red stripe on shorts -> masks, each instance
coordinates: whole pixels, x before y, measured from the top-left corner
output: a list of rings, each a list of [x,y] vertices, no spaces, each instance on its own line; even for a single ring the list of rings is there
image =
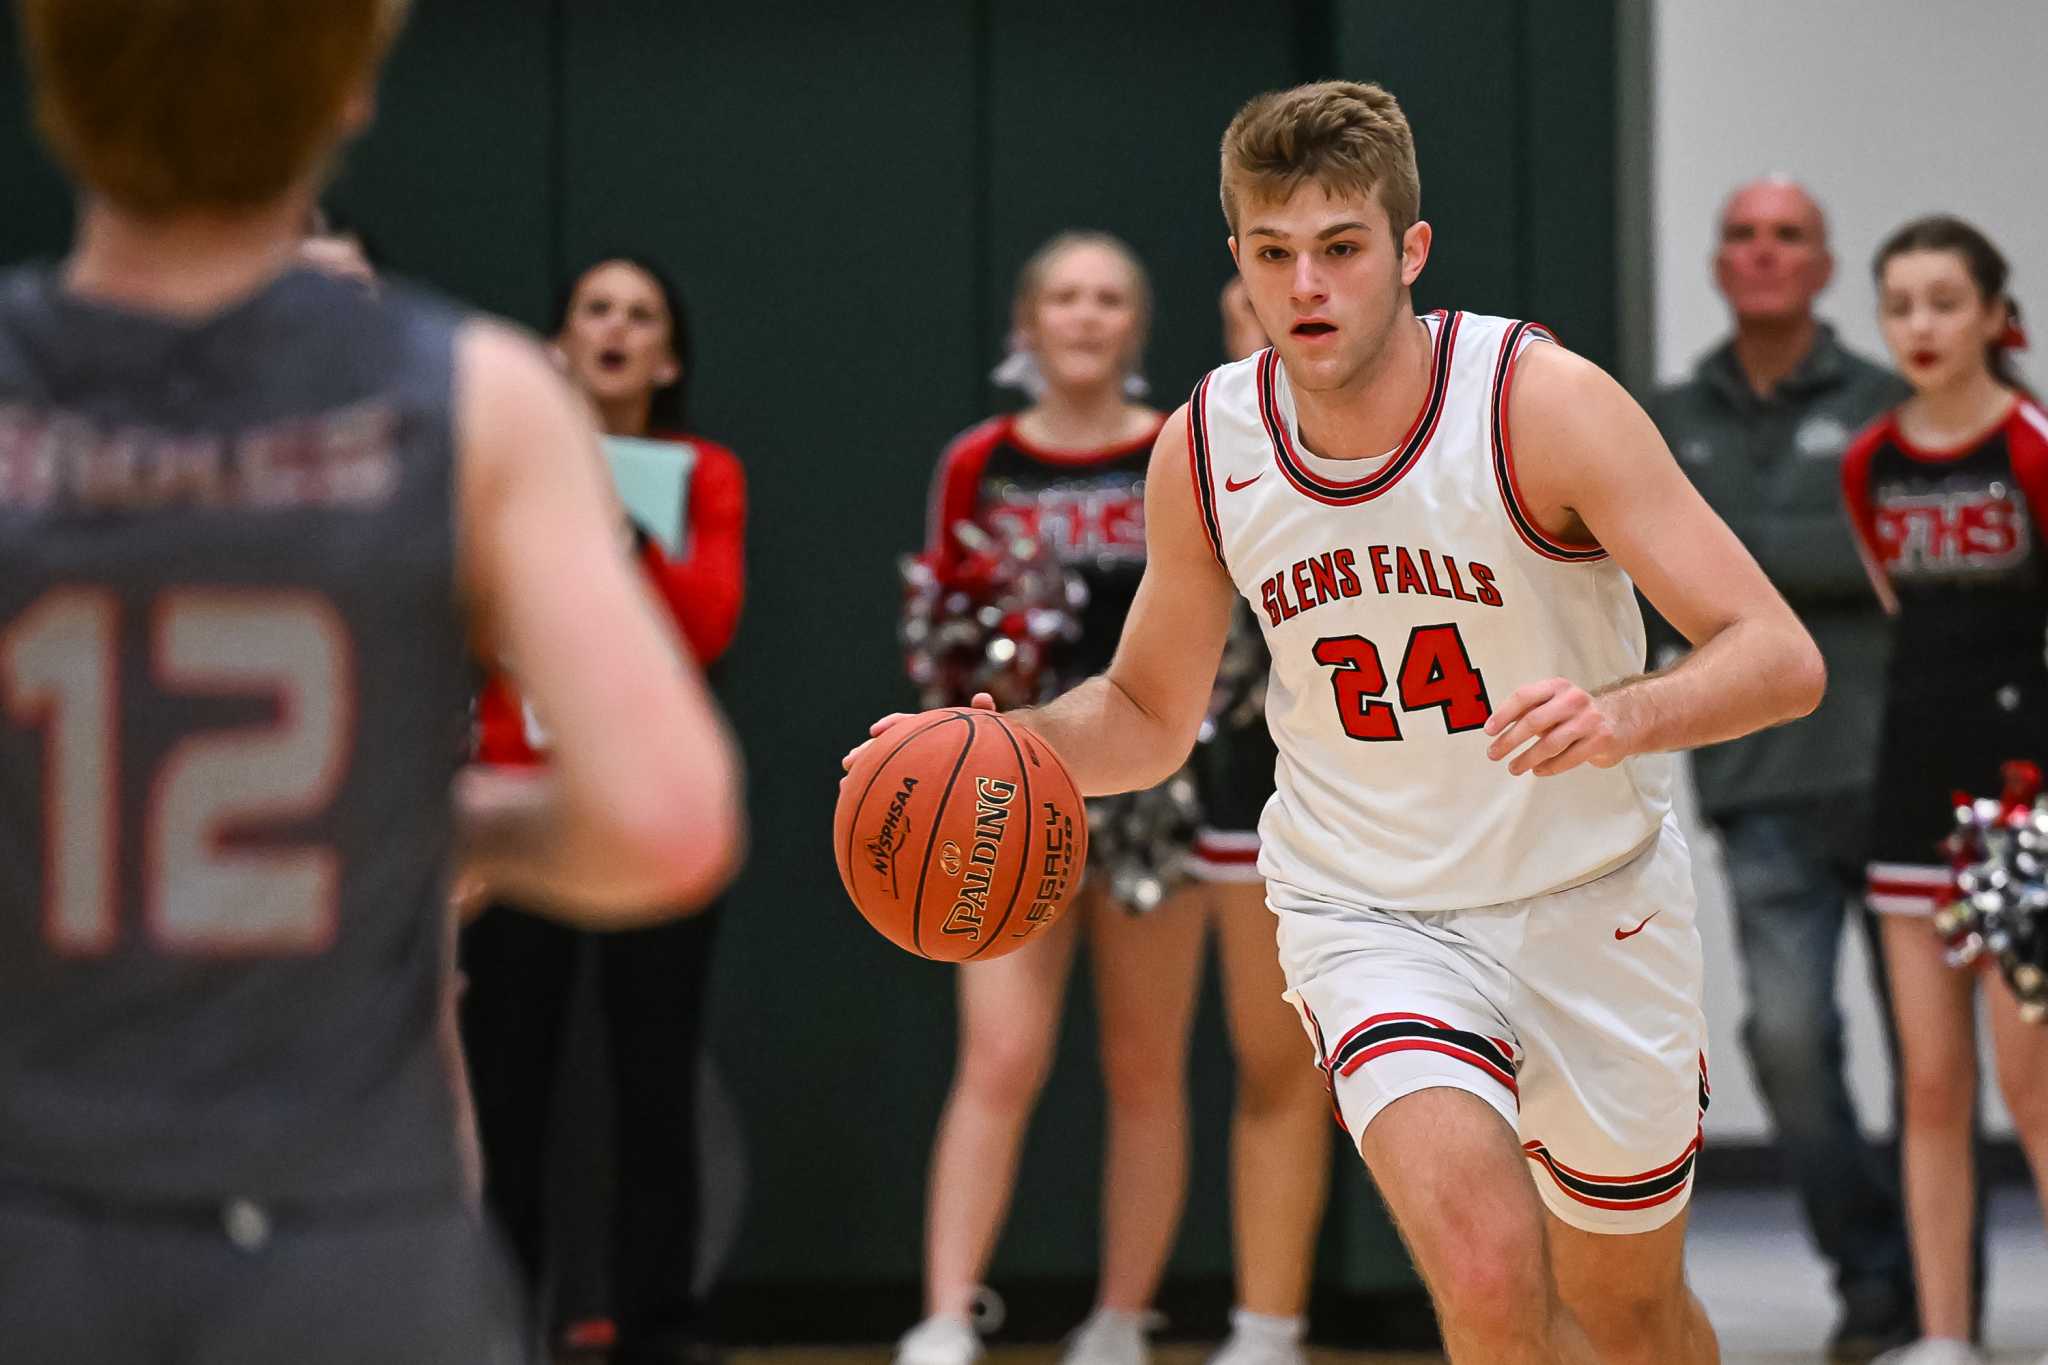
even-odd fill
[[[1435,1052],[1463,1061],[1483,1071],[1506,1087],[1511,1094],[1519,1095],[1516,1079],[1476,1053],[1452,1043],[1426,1038],[1405,1038],[1392,1040],[1367,1049],[1347,1061],[1337,1074],[1348,1076],[1364,1063],[1398,1051],[1419,1050]]]

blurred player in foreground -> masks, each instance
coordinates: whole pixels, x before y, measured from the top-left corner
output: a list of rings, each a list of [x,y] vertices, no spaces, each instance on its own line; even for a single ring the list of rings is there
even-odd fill
[[[388,0],[285,6],[249,0],[24,0],[21,9],[40,125],[82,194],[77,243],[61,266],[0,275],[0,939],[0,1360],[218,1364],[523,1361],[513,1294],[463,1193],[451,1083],[437,1033],[448,990],[449,869],[585,924],[633,923],[647,907],[700,903],[721,885],[738,855],[737,758],[695,671],[634,580],[587,417],[534,342],[386,284],[376,294],[293,262],[332,157],[370,118],[375,74],[404,10]],[[462,753],[470,678],[464,643],[530,662],[523,679],[553,720],[558,761],[547,775],[450,785]]]

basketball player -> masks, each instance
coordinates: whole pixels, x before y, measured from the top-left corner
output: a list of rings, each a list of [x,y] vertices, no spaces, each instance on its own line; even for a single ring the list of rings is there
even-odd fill
[[[375,73],[404,9],[390,0],[281,5],[243,0],[24,0],[21,10],[40,123],[82,195],[77,243],[63,265],[0,275],[0,985],[0,1360],[106,1365],[524,1361],[505,1280],[462,1193],[451,1088],[436,1038],[447,989],[449,867],[591,924],[708,897],[735,857],[734,756],[698,679],[633,578],[588,421],[536,344],[395,288],[376,292],[292,264],[327,164],[369,117]],[[555,726],[559,761],[548,778],[480,781],[449,797],[467,726],[467,638],[516,659]]]
[[[357,228],[322,208],[316,207],[311,223],[299,246],[299,258],[301,263],[356,282],[365,288],[374,290],[377,283],[377,268],[371,244]]]
[[[1528,324],[1453,312],[1416,317],[1409,293],[1430,252],[1410,131],[1396,101],[1379,87],[1333,81],[1260,96],[1239,112],[1222,141],[1222,198],[1234,256],[1273,349],[1213,371],[1157,442],[1148,490],[1148,569],[1108,673],[1019,718],[1059,750],[1087,794],[1147,786],[1183,762],[1202,715],[1236,593],[1258,612],[1273,659],[1267,715],[1280,754],[1276,793],[1262,817],[1260,868],[1279,919],[1280,958],[1347,1129],[1393,1212],[1433,1297],[1455,1363],[1716,1361],[1714,1334],[1683,1279],[1681,1236],[1705,1093],[1699,951],[1686,849],[1670,814],[1665,751],[1722,740],[1812,710],[1824,685],[1820,657],[1793,614],[1685,480],[1645,416],[1614,381]],[[1633,582],[1696,647],[1674,668],[1648,676]]]

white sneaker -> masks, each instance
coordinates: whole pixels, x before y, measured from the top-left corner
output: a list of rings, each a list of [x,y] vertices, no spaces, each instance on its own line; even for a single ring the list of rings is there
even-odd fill
[[[894,1365],[975,1365],[984,1352],[981,1340],[968,1318],[948,1315],[935,1315],[920,1322],[899,1340]]]
[[[1150,1357],[1146,1333],[1154,1324],[1154,1315],[1096,1309],[1068,1338],[1060,1365],[1149,1365]]]
[[[1983,1359],[1974,1348],[1966,1342],[1944,1338],[1940,1339],[1924,1339],[1885,1353],[1877,1358],[1871,1365],[1982,1365]]]
[[[1303,1345],[1299,1340],[1285,1342],[1247,1336],[1234,1330],[1209,1359],[1208,1365],[1307,1365],[1308,1356]]]

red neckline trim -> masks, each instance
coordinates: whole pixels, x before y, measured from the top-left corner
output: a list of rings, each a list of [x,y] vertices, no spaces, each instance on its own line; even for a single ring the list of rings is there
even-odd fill
[[[1031,442],[1018,431],[1017,415],[1003,416],[998,434],[999,439],[1033,458],[1054,464],[1069,465],[1094,464],[1152,448],[1167,419],[1165,414],[1158,415],[1149,433],[1129,441],[1088,451],[1066,451],[1054,450]]]
[[[1278,381],[1281,368],[1277,351],[1269,349],[1261,358],[1257,372],[1260,407],[1281,472],[1304,495],[1331,505],[1348,505],[1373,499],[1395,486],[1426,452],[1447,400],[1448,377],[1454,357],[1455,340],[1462,314],[1438,308],[1423,316],[1438,320],[1437,332],[1431,338],[1431,372],[1423,403],[1401,445],[1372,471],[1358,480],[1338,481],[1311,469],[1296,450],[1292,438],[1292,425],[1279,410]]]
[[[1888,434],[1893,444],[1911,459],[1925,463],[1947,463],[1963,458],[1971,454],[1993,435],[2007,428],[2016,418],[2024,400],[2014,393],[2001,417],[1971,437],[1950,447],[1930,448],[1916,445],[1907,438],[1899,421],[1899,409],[1895,408],[1887,416]]]

